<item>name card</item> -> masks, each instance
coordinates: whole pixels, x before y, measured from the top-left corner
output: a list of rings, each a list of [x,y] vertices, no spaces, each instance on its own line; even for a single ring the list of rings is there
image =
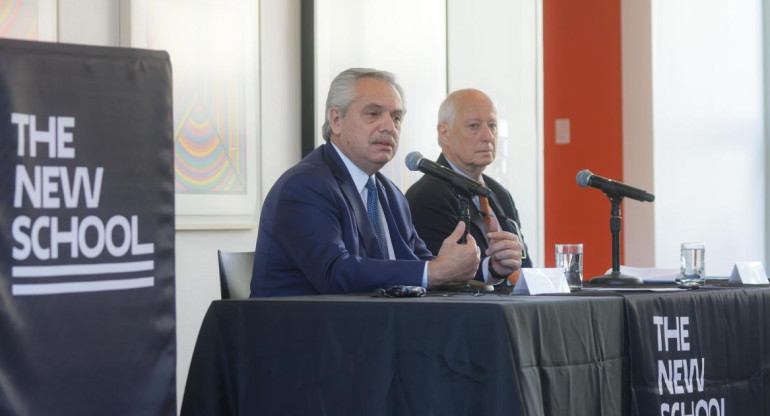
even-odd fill
[[[513,291],[513,294],[536,295],[550,293],[571,293],[562,268],[522,268],[520,277]]]
[[[733,268],[729,281],[731,283],[754,284],[768,284],[769,282],[761,262],[736,262]]]

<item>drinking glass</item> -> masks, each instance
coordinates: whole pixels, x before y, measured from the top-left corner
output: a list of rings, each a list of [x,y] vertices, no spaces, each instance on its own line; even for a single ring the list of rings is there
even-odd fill
[[[681,244],[680,269],[680,273],[677,277],[676,281],[678,285],[688,287],[699,286],[705,283],[705,243],[701,242],[687,242]]]
[[[555,251],[556,267],[564,270],[568,285],[571,291],[582,290],[583,270],[583,244],[555,244]]]

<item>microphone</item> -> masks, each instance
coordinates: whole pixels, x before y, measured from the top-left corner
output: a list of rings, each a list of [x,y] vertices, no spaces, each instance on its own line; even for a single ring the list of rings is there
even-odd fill
[[[430,160],[424,158],[421,153],[417,151],[413,151],[406,156],[405,163],[409,170],[414,171],[419,171],[444,181],[453,186],[457,192],[461,192],[467,195],[478,195],[490,197],[491,191],[482,185],[457,173],[450,169]]]
[[[640,201],[653,202],[655,198],[653,194],[647,193],[646,191],[609,179],[594,175],[590,170],[586,169],[578,172],[576,179],[579,186],[584,187],[593,187],[602,191],[609,196],[622,197],[628,197],[632,199]]]

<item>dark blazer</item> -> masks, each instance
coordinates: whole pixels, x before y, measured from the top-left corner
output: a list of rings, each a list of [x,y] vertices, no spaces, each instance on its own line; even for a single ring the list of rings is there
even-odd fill
[[[434,254],[438,253],[443,241],[454,229],[458,223],[457,209],[459,197],[449,184],[429,175],[425,175],[408,189],[406,195],[412,214],[412,220],[419,235]],[[499,183],[486,175],[482,175],[485,184],[492,192],[507,217],[515,222],[521,228],[517,209],[509,192]],[[482,260],[486,257],[485,252],[489,244],[483,219],[475,204],[471,203],[469,207],[471,224],[469,232],[476,241],[481,251]],[[442,165],[451,168],[445,157],[442,153],[436,162]],[[522,267],[532,267],[532,261],[527,253],[527,258],[522,261]],[[483,281],[481,262],[475,278]],[[525,245],[524,251],[528,252]]]
[[[339,155],[330,144],[324,144],[315,150],[279,178],[266,197],[261,214],[251,284],[251,297],[365,292],[397,284],[421,285],[426,260],[434,257],[417,234],[411,222],[409,209],[405,197],[397,187],[380,173],[376,173],[380,201],[387,220],[396,260],[381,260],[380,250],[363,201]]]

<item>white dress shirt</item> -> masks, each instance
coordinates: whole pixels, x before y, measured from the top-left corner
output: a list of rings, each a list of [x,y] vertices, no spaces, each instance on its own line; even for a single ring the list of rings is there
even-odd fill
[[[362,199],[365,208],[367,204],[368,191],[366,185],[370,177],[361,169],[356,165],[333,143],[329,141],[342,160],[348,171]],[[380,205],[379,214],[387,242],[388,252],[388,258],[395,261],[395,256],[391,238],[387,221],[384,214],[381,202]],[[427,275],[428,263],[426,260],[422,280],[422,287],[427,288]],[[371,178],[377,187],[379,188],[375,175],[372,175]]]

